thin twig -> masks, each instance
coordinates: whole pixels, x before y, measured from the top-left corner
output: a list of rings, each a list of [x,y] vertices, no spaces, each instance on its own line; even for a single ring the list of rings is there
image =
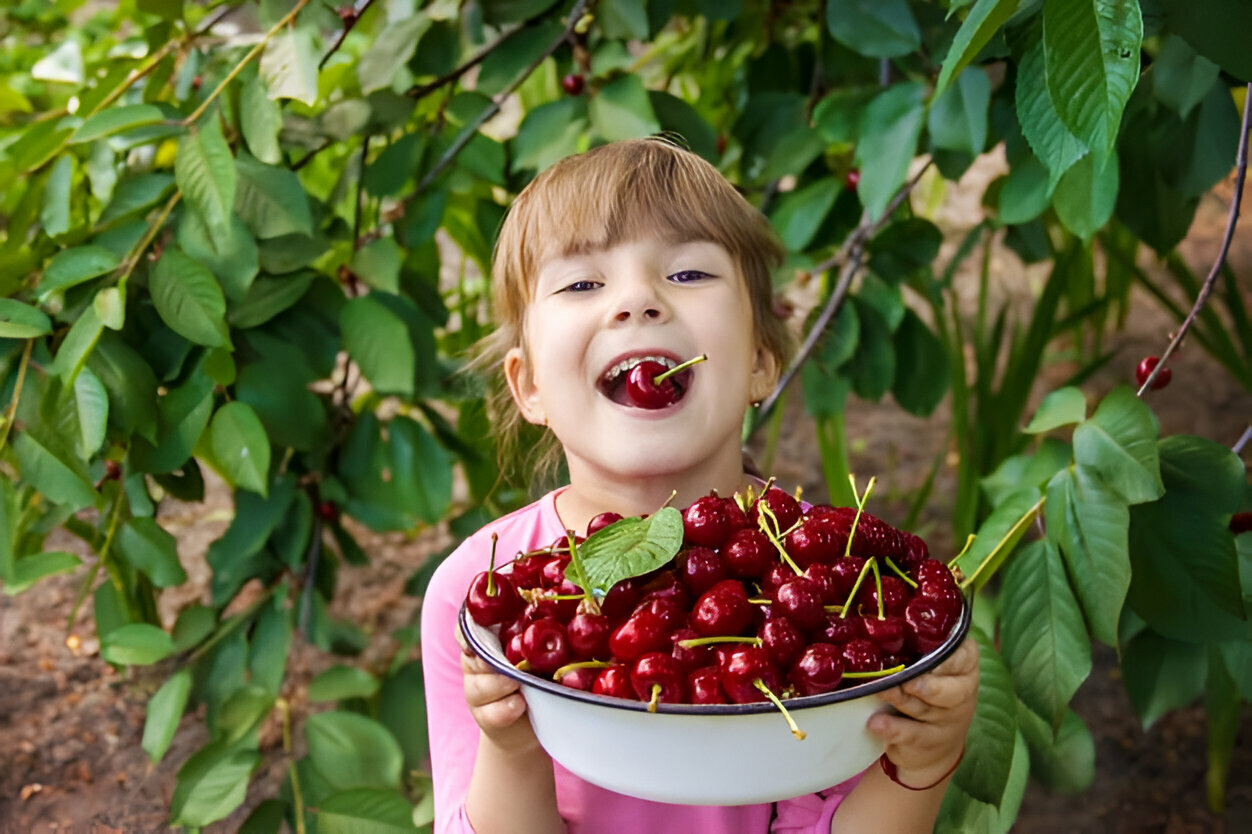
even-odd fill
[[[353,11],[351,15],[342,17],[344,25],[337,39],[328,52],[319,60],[318,69],[322,69],[326,63],[341,46],[357,23],[373,3],[375,0],[367,0],[358,8],[353,3]]]
[[[5,415],[5,424],[0,430],[0,451],[7,442],[11,427],[16,417],[16,413],[23,389],[25,376],[30,360],[35,339],[27,339],[20,364],[14,390],[11,401]]]
[[[813,267],[812,274],[820,274],[830,270],[842,261],[844,265],[837,282],[817,319],[807,334],[801,346],[771,392],[758,409],[748,435],[749,439],[768,418],[783,392],[813,352],[818,342],[844,302],[851,284],[861,264],[867,242],[896,210],[912,191],[930,165],[930,160],[896,194],[879,219],[872,222],[866,217],[835,254]]]
[[[365,197],[364,183],[368,153],[368,147],[372,136],[368,134],[363,137],[360,160],[358,167],[358,187],[354,210],[353,236],[354,246],[354,251],[361,249],[361,222]]]
[[[526,21],[500,34],[494,39],[479,50],[464,63],[445,75],[423,85],[415,85],[406,91],[405,95],[415,99],[420,99],[446,85],[454,82],[471,69],[479,64],[494,51],[514,35],[529,25],[530,21]]]
[[[524,81],[568,38],[583,16],[588,0],[579,0],[570,12],[566,28],[508,87],[493,99],[492,104],[481,113],[472,123],[467,126],[431,169],[425,174],[415,189],[414,197],[423,193],[451,163],[477,132],[480,127],[498,113],[503,104]]]
[[[1237,455],[1241,455],[1249,440],[1252,440],[1252,426],[1248,426],[1245,430],[1240,438],[1232,448],[1232,451]]]
[[[308,4],[309,0],[297,0],[295,7],[272,27],[263,37],[223,79],[207,98],[183,121],[184,125],[189,126],[195,123],[198,119],[217,98],[228,84],[233,81],[248,64],[263,51],[270,41],[285,27],[292,22],[298,13]]]
[[[1203,284],[1192,308],[1162,354],[1159,360],[1137,392],[1137,396],[1142,398],[1146,391],[1150,390],[1159,373],[1165,368],[1169,359],[1178,347],[1200,311],[1206,304],[1226,259],[1239,216],[1243,188],[1247,166],[1247,151],[1250,119],[1252,108],[1245,105],[1237,154],[1234,191],[1224,235],[1218,255]],[[1252,82],[1246,88],[1248,97],[1252,102]]]

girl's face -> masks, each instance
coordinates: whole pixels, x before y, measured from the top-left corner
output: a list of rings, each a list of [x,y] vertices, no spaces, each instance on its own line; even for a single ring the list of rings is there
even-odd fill
[[[747,405],[769,393],[777,372],[772,354],[758,347],[746,286],[735,260],[721,245],[701,241],[676,244],[653,235],[602,250],[556,258],[541,266],[523,326],[524,348],[514,348],[505,359],[505,376],[525,419],[549,426],[564,448],[572,483],[621,484],[642,479],[682,491],[727,488],[726,478],[742,479],[740,432]],[[664,357],[677,363],[701,354],[709,358],[691,369],[682,399],[667,408],[652,410],[631,406],[623,393],[625,374],[615,377],[613,372],[647,357]]]

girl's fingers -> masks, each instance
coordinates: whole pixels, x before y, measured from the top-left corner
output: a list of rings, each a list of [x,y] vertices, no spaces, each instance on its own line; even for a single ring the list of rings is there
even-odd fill
[[[962,676],[976,672],[978,666],[979,654],[977,641],[967,637],[952,655],[936,668],[931,674],[939,676]]]
[[[526,712],[526,702],[520,693],[515,693],[503,698],[472,708],[477,723],[483,728],[505,728],[517,722]]]
[[[464,685],[466,701],[472,707],[478,706],[502,699],[518,691],[519,686],[517,682],[503,676],[492,674],[467,674],[464,678]]]

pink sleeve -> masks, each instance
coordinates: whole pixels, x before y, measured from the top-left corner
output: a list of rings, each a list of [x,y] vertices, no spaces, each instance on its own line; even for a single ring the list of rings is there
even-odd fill
[[[832,818],[840,803],[856,786],[864,774],[861,773],[827,790],[790,800],[782,801],[777,804],[777,815],[770,829],[771,834],[827,834],[831,833]]]
[[[474,765],[479,737],[479,730],[465,702],[460,661],[460,649],[455,638],[459,608],[472,575],[460,567],[466,560],[457,558],[457,549],[434,574],[423,601],[421,616],[421,643],[435,806],[434,834],[474,834],[464,810],[464,802]],[[471,540],[461,546],[472,547]]]

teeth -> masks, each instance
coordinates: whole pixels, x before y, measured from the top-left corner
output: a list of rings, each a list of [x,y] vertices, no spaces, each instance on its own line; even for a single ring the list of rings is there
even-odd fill
[[[618,363],[607,370],[603,377],[606,383],[611,384],[623,373],[643,362],[650,360],[661,364],[667,368],[674,368],[678,363],[668,357],[649,355],[629,358]]]

